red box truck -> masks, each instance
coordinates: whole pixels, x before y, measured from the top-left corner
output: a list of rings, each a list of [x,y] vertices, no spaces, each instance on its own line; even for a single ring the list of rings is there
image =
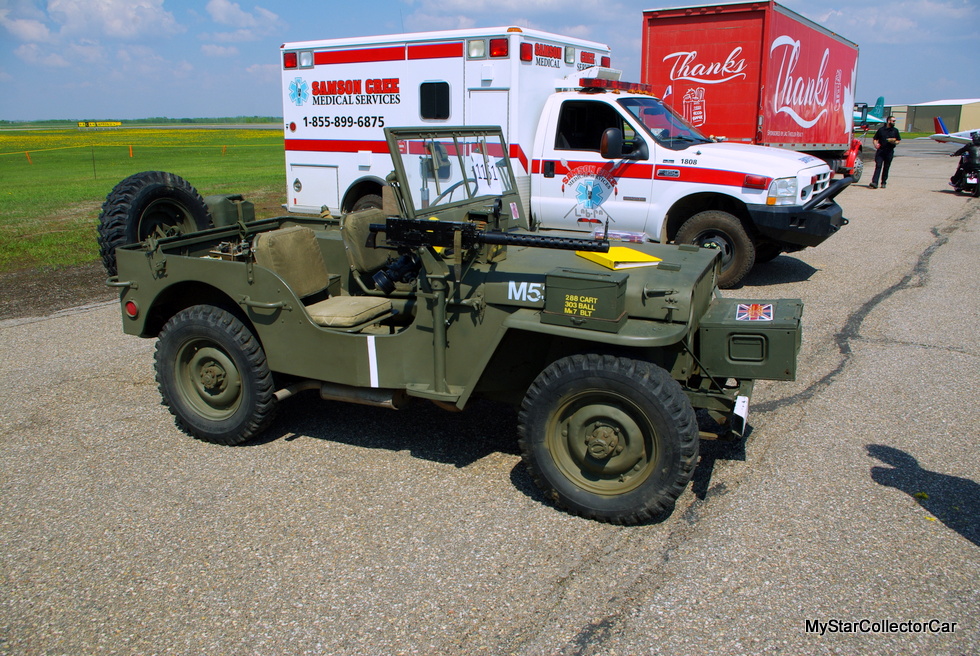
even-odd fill
[[[644,11],[641,80],[653,86],[657,94],[703,133],[730,141],[776,147],[811,153],[824,159],[834,171],[859,179],[863,168],[860,156],[861,144],[852,134],[852,116],[859,46],[773,1],[707,5]]]

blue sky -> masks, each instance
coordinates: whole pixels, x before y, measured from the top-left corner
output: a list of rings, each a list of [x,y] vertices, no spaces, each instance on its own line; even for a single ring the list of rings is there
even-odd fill
[[[236,0],[0,0],[0,120],[215,117],[282,114],[278,49],[281,42],[443,29],[519,25],[594,40],[611,45],[614,66],[623,70],[625,79],[639,80],[642,10],[699,4],[696,0],[575,0],[364,0],[355,3],[330,0]],[[882,94],[889,105],[945,99],[980,98],[980,67],[977,63],[980,4],[975,0],[785,0],[780,3],[861,45],[856,100],[872,103]]]

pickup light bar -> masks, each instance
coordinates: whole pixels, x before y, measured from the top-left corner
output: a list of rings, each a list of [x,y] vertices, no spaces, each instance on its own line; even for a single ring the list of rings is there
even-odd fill
[[[624,91],[630,93],[654,95],[653,85],[595,78],[580,78],[580,87],[587,89],[603,89]]]

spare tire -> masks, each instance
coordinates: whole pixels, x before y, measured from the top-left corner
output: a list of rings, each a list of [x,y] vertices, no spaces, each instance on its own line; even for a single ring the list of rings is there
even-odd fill
[[[107,196],[100,213],[98,229],[98,240],[102,262],[108,275],[113,277],[117,272],[115,252],[118,247],[142,241],[152,235],[184,234],[209,228],[212,224],[212,217],[202,197],[187,181],[175,174],[159,171],[147,171],[132,175],[117,184]]]

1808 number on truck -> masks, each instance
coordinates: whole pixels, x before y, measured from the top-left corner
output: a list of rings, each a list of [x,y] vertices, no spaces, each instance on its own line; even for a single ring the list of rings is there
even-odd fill
[[[338,116],[334,117],[326,116],[313,116],[311,117],[303,117],[303,121],[304,127],[336,127],[341,128],[350,127],[373,128],[371,127],[383,128],[385,124],[383,116]]]

